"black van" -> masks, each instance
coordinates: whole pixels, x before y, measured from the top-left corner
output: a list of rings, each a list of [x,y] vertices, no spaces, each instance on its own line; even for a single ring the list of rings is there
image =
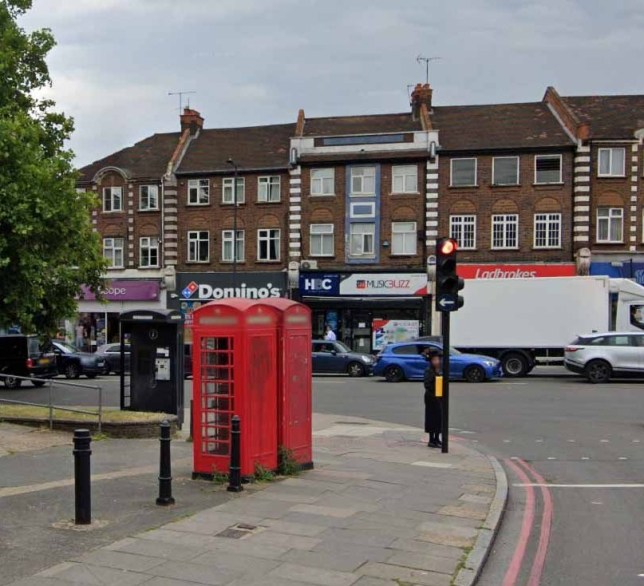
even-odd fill
[[[0,335],[0,374],[40,378],[51,378],[57,375],[56,358],[53,353],[46,353],[41,350],[41,344],[37,336],[15,334],[9,335]],[[0,379],[8,389],[15,389],[21,386],[22,380],[9,376]],[[32,381],[33,386],[43,386],[43,381]]]

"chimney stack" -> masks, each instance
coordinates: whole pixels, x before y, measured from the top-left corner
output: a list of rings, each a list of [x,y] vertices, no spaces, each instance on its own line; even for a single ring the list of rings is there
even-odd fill
[[[195,136],[203,127],[204,120],[198,111],[186,107],[180,117],[181,130],[182,132],[189,128],[191,136]]]
[[[432,107],[432,95],[433,91],[428,83],[424,84],[419,83],[415,87],[411,95],[411,102],[412,114],[414,119],[419,119],[421,115],[420,112],[422,103],[423,105],[424,103],[429,113]]]

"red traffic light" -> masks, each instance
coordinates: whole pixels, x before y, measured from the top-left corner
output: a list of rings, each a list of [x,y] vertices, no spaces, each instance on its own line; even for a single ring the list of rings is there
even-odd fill
[[[440,252],[443,255],[448,255],[452,254],[456,252],[457,246],[455,241],[451,239],[446,239],[441,243]]]

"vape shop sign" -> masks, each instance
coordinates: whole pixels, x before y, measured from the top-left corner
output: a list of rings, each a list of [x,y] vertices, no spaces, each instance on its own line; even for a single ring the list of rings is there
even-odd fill
[[[382,350],[387,344],[406,341],[415,339],[419,337],[420,322],[417,320],[396,320],[374,319],[372,323],[372,346],[373,350]]]

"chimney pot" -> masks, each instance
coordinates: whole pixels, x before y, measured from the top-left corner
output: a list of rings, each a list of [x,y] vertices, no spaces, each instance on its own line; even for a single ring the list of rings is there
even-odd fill
[[[429,112],[432,108],[432,95],[433,91],[428,83],[424,84],[418,83],[412,92],[411,97],[411,105],[413,118],[417,120],[420,116],[420,112],[421,104],[425,104]]]
[[[196,135],[203,127],[204,120],[198,111],[185,107],[180,117],[181,132],[189,129],[192,136]]]

